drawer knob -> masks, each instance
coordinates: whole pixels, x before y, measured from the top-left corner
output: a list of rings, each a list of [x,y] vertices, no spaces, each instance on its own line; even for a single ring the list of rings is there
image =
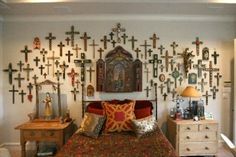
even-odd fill
[[[205,147],[205,150],[209,150],[209,148],[207,147]]]
[[[210,138],[206,135],[205,138],[206,139]]]
[[[188,151],[190,151],[190,149],[188,148],[185,149]]]
[[[185,128],[188,130],[191,130],[190,127]]]
[[[185,138],[190,139],[190,137],[188,136]]]

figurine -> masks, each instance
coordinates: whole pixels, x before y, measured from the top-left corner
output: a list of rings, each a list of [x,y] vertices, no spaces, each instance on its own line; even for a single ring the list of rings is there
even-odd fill
[[[43,100],[43,103],[45,103],[45,108],[44,113],[45,119],[51,119],[52,117],[52,98],[51,98],[49,93],[47,91],[45,100]]]

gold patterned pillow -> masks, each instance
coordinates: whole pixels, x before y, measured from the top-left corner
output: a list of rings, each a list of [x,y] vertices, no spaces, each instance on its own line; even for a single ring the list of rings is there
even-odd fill
[[[85,113],[84,117],[81,123],[81,125],[77,132],[78,133],[91,137],[96,138],[98,137],[101,130],[105,121],[105,117],[104,116],[91,113]]]
[[[137,137],[140,137],[145,136],[151,134],[155,131],[157,127],[157,123],[154,116],[150,116],[140,119],[134,119],[131,121],[133,129]]]

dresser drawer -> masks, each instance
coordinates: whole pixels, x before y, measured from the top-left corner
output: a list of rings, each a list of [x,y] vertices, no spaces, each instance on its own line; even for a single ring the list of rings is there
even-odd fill
[[[217,143],[215,142],[202,142],[204,143],[198,142],[187,142],[185,143],[181,143],[179,149],[179,153],[181,156],[190,155],[205,155],[216,154],[217,152]]]
[[[200,142],[215,141],[217,140],[217,132],[180,132],[179,134],[179,138],[180,142]]]
[[[184,125],[180,125],[179,128],[179,132],[192,131],[190,132],[194,131],[198,131],[198,125],[196,124],[182,124]]]
[[[41,139],[39,140],[48,139],[56,139],[60,137],[60,132],[55,130],[26,130],[28,131],[24,131],[23,134],[24,137],[29,140],[34,140]]]
[[[218,127],[218,125],[216,124],[200,124],[199,127],[199,131],[217,131]]]

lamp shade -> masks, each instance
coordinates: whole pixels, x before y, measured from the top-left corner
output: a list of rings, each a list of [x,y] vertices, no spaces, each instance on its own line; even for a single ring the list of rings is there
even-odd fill
[[[182,93],[181,96],[186,97],[200,97],[201,96],[199,92],[193,87],[191,86],[187,86]]]

